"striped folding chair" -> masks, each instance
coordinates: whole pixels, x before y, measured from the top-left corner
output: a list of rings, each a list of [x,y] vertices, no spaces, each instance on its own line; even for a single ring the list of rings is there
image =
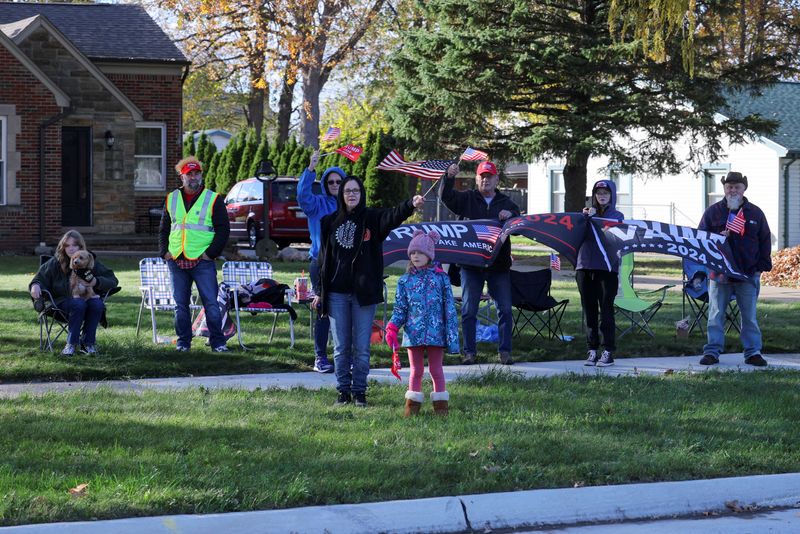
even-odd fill
[[[230,286],[233,293],[234,307],[238,339],[241,349],[248,350],[243,341],[240,317],[241,312],[248,312],[254,315],[261,313],[268,313],[273,315],[273,321],[270,333],[269,342],[273,339],[278,316],[284,314],[288,317],[291,343],[289,348],[293,348],[295,341],[293,320],[289,309],[279,308],[266,308],[247,306],[240,304],[238,296],[240,287],[244,284],[254,283],[263,278],[273,279],[273,271],[271,265],[266,262],[238,261],[228,261],[223,264],[223,282]],[[294,291],[290,288],[286,290],[285,301],[288,305],[292,301]]]
[[[150,310],[153,342],[158,343],[156,316],[155,311],[167,311],[174,312],[175,304],[170,272],[166,261],[159,257],[148,257],[141,260],[139,264],[140,274],[140,290],[142,297],[137,322],[136,336],[139,335],[143,309]],[[194,305],[194,296],[190,308],[193,313],[202,306]]]

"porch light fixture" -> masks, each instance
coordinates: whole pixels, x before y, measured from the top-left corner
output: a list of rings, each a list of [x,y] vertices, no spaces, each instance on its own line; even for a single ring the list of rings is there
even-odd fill
[[[113,133],[109,130],[108,129],[105,133],[104,138],[105,136],[105,142],[108,149],[112,149],[114,145],[115,141],[115,139]]]

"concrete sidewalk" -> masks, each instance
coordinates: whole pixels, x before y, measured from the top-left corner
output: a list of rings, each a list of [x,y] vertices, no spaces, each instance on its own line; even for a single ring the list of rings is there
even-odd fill
[[[444,366],[446,380],[451,381],[460,376],[482,373],[490,369],[499,369],[531,377],[544,377],[567,373],[615,376],[657,375],[676,372],[702,373],[711,370],[751,372],[757,370],[784,369],[800,370],[800,354],[764,355],[770,365],[765,368],[756,368],[744,364],[741,354],[721,354],[720,364],[708,367],[699,365],[700,355],[667,357],[617,359],[614,366],[602,368],[583,366],[583,360],[536,362],[522,362],[509,366],[490,364]],[[77,382],[57,382],[0,384],[0,398],[10,398],[25,394],[39,394],[103,388],[134,392],[150,389],[164,391],[195,388],[222,389],[226,388],[251,390],[276,388],[285,389],[300,387],[311,389],[335,388],[336,380],[333,374],[321,374],[313,372],[159,378]],[[388,369],[370,369],[369,378],[384,383],[398,383]],[[404,384],[408,383],[409,372],[407,368],[400,371]]]
[[[698,532],[731,532],[731,522],[741,527],[741,521],[730,511],[763,512],[775,507],[786,509],[800,506],[800,473],[705,480],[536,490],[346,505],[305,507],[292,509],[201,515],[183,515],[86,522],[58,523],[0,528],[1,532],[79,534],[190,533],[195,534],[244,533],[442,533],[487,532],[499,529],[556,529],[560,532],[614,532],[625,526],[625,532],[672,532],[676,529]],[[93,389],[108,387],[118,391],[136,392],[150,389],[166,391],[202,387],[256,389],[307,387],[312,389],[334,388],[334,376],[309,372],[245,375],[85,382],[0,384],[0,397]],[[620,359],[614,366],[605,368],[585,367],[583,361],[523,362],[510,367],[497,365],[445,366],[445,374],[448,380],[497,368],[531,377],[544,377],[567,373],[616,376],[655,375],[676,372],[703,373],[710,368],[698,365],[699,356]],[[722,371],[763,372],[779,369],[800,370],[800,354],[766,355],[769,367],[755,368],[743,364],[741,354],[725,354],[713,369]],[[783,510],[757,517],[737,532],[779,532],[800,531],[800,516],[793,510]],[[373,369],[369,377],[380,382],[398,383],[387,369]],[[402,370],[405,384],[408,379],[408,370]],[[648,520],[661,520],[654,523],[631,523]],[[674,518],[695,518],[678,521]]]

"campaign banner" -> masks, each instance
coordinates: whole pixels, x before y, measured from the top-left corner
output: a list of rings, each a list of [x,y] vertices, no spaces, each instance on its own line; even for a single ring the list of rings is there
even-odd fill
[[[494,261],[495,252],[503,242],[499,241],[503,226],[498,220],[466,220],[462,221],[446,221],[405,224],[391,231],[383,244],[384,265],[388,265],[396,261],[408,259],[407,249],[414,232],[419,229],[427,233],[434,230],[440,234],[440,240],[435,246],[435,261],[448,264],[452,263],[477,267],[486,267]]]
[[[715,233],[684,226],[645,220],[626,220],[622,222],[606,219],[592,218],[592,235],[586,237],[598,239],[606,253],[620,257],[625,254],[637,252],[652,252],[682,257],[706,266],[710,270],[723,273],[735,279],[746,279],[736,262],[725,236]]]
[[[587,222],[588,218],[580,213],[549,213],[545,214],[537,214],[515,217],[506,221],[500,237],[500,242],[504,242],[509,235],[522,235],[538,242],[559,252],[561,256],[575,266],[577,262],[577,253],[585,238],[588,227]]]

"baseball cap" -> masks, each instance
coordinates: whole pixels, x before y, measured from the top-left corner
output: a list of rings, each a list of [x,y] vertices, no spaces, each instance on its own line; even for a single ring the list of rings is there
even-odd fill
[[[489,173],[492,175],[497,175],[498,173],[495,164],[490,161],[483,161],[478,165],[477,170],[477,174],[480,175],[484,173]]]
[[[189,161],[182,167],[180,173],[183,174],[187,174],[192,171],[202,171],[200,163],[195,161]]]

